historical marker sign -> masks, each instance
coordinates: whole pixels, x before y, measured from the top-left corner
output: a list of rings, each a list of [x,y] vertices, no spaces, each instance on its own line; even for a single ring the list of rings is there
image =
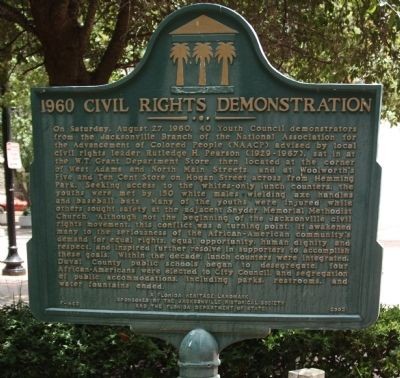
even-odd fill
[[[381,254],[376,238],[380,170],[375,161],[381,92],[380,85],[306,85],[284,77],[269,65],[250,26],[237,14],[226,8],[214,5],[196,5],[179,10],[164,21],[151,40],[143,61],[133,73],[115,84],[97,87],[68,87],[36,89],[32,91],[35,155],[32,183],[33,233],[29,255],[31,309],[43,319],[57,321],[130,324],[142,332],[181,332],[200,326],[212,332],[251,334],[255,328],[349,328],[365,326],[374,321],[378,313]]]

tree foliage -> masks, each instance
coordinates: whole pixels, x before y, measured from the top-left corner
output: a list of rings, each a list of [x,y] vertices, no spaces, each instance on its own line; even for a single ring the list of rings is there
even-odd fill
[[[265,0],[245,1],[221,0],[220,3],[238,11],[254,26],[269,59],[276,68],[299,80],[310,82],[352,82],[359,79],[368,82],[384,82],[387,92],[398,92],[399,71],[398,62],[400,51],[400,5],[397,0],[392,0],[395,4],[382,0],[300,0],[296,1],[280,0]],[[25,33],[31,36],[31,43],[36,39],[51,85],[63,85],[98,84],[108,82],[112,72],[133,67],[139,60],[150,36],[156,27],[167,14],[185,5],[200,1],[182,0],[169,1],[165,4],[150,0],[85,0],[34,0],[17,2],[0,0],[0,18],[16,24],[21,34]]]
[[[2,95],[0,99],[0,106],[8,107],[10,111],[12,128],[12,139],[20,144],[21,148],[21,158],[25,171],[17,172],[17,192],[25,193],[25,197],[27,197],[29,177],[27,173],[33,158],[32,139],[32,132],[30,110],[30,88],[41,84],[45,85],[47,81],[47,77],[42,65],[43,58],[38,53],[38,45],[31,34],[23,32],[18,25],[8,22],[1,22],[0,27],[0,85],[2,89]]]
[[[174,9],[173,3],[162,4],[142,0],[138,1],[130,0],[84,0],[31,0],[18,2],[8,1],[0,1],[0,18],[16,25],[20,30],[21,34],[29,34],[40,47],[39,53],[43,58],[43,62],[51,85],[93,85],[107,83],[115,70],[132,66],[132,62],[137,61],[145,42],[149,38],[159,20]]]
[[[255,29],[268,59],[275,68],[297,80],[306,82],[339,83],[363,82],[368,83],[382,83],[384,87],[383,115],[394,123],[400,121],[400,2],[396,0],[392,2],[373,0],[303,0],[291,1],[285,0],[265,1],[261,0],[236,2],[231,0],[223,0],[221,3],[235,9],[246,18]]]

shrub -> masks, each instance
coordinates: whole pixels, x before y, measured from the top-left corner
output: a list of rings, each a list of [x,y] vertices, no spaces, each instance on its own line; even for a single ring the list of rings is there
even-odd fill
[[[137,335],[125,327],[78,325],[40,322],[34,318],[25,303],[0,308],[0,376],[5,378],[14,377],[95,377],[176,378],[178,374],[176,350],[170,345],[160,340]],[[316,367],[324,370],[329,378],[371,377],[392,378],[400,376],[400,308],[383,308],[380,317],[375,325],[363,330],[349,331],[334,331],[274,330],[264,339],[254,339],[232,345],[221,353],[222,364],[219,371],[222,378],[250,378],[287,377],[288,371],[305,367]]]
[[[136,335],[125,327],[118,327],[62,324],[58,323],[51,324],[38,321],[32,315],[27,305],[23,304],[3,307],[0,312],[0,377],[69,377],[139,377],[143,378],[166,377],[177,378],[177,366],[175,350],[164,342],[160,340]]]
[[[288,377],[288,371],[309,367],[314,367],[324,370],[328,378],[344,378],[357,377],[370,378],[374,377],[389,378],[400,377],[400,307],[383,308],[376,324],[366,329],[351,331],[317,331],[291,330],[287,331],[273,330],[269,336],[262,340],[252,340],[232,345],[221,354],[223,361],[220,371],[222,377],[242,378],[249,377],[253,378],[282,377]]]

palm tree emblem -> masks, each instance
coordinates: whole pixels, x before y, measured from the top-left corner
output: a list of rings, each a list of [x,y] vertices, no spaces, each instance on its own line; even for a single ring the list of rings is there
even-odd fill
[[[233,42],[219,42],[216,51],[216,56],[219,64],[222,60],[221,82],[219,83],[222,85],[229,85],[229,64],[232,64],[233,60],[236,56],[236,51]]]
[[[209,42],[199,42],[195,44],[193,55],[196,59],[196,63],[199,63],[199,73],[198,84],[203,86],[206,85],[206,64],[210,62],[211,58],[213,55],[212,48]]]
[[[187,63],[190,53],[189,48],[187,43],[174,43],[171,49],[170,57],[173,61],[173,62],[177,64],[176,85],[179,86],[183,86],[184,84],[184,63]]]

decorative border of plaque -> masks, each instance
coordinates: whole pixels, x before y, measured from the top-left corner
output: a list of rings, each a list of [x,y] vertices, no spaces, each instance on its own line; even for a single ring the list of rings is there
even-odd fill
[[[113,84],[95,87],[59,87],[33,89],[32,96],[35,161],[32,167],[33,236],[28,253],[30,304],[35,316],[48,321],[130,325],[138,332],[156,334],[186,332],[199,327],[215,334],[229,334],[234,339],[264,334],[267,328],[306,328],[343,329],[367,326],[378,316],[382,251],[376,240],[380,170],[375,160],[381,98],[381,85],[302,84],[282,75],[268,63],[252,28],[240,15],[225,7],[203,4],[183,8],[165,19],[154,34],[142,62],[130,75]]]

